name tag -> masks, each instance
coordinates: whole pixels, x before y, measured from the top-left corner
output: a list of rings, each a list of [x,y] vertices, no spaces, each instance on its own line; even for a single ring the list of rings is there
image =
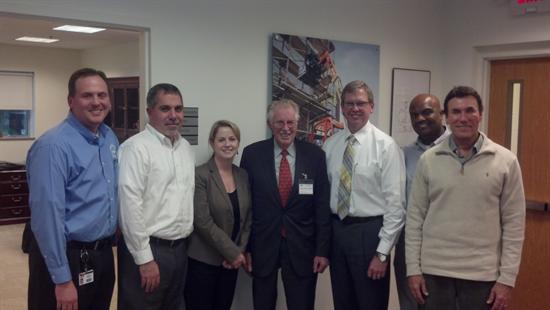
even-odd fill
[[[82,286],[93,282],[94,280],[94,274],[93,269],[90,269],[90,270],[83,272],[79,273],[79,286]]]
[[[313,180],[309,179],[300,179],[299,182],[299,195],[313,195],[314,193],[314,185]]]

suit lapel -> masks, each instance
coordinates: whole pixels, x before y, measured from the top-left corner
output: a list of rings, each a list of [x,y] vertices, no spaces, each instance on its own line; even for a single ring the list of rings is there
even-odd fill
[[[295,154],[296,158],[295,159],[294,172],[292,189],[289,198],[288,205],[291,205],[291,203],[298,195],[299,186],[299,182],[301,175],[301,170],[304,165],[303,160],[304,162],[305,158],[302,158],[301,145],[296,139],[294,143],[295,147]]]
[[[275,166],[274,143],[275,143],[274,139],[272,138],[268,140],[268,144],[266,148],[266,152],[265,156],[266,160],[264,160],[265,174],[268,179],[269,187],[274,189],[272,192],[274,196],[275,202],[276,200],[281,207],[282,203],[280,197],[277,179],[276,174],[276,169],[280,168]]]
[[[213,180],[219,191],[221,195],[222,196],[223,196],[227,206],[229,207],[231,206],[231,202],[228,195],[222,180],[215,163],[214,158],[211,158],[208,163],[209,170]]]
[[[244,219],[246,208],[245,210],[246,205],[245,203],[247,191],[245,190],[247,187],[248,179],[244,177],[244,175],[239,171],[238,167],[234,166],[233,167],[233,174],[235,179],[238,199],[240,212],[242,222]]]

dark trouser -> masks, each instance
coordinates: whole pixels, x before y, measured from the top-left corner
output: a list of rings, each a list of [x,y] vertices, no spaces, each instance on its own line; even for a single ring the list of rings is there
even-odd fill
[[[312,271],[310,276],[301,276],[295,272],[291,264],[286,241],[282,241],[279,254],[279,265],[281,269],[282,280],[285,292],[287,308],[289,310],[314,310],[315,293],[317,278],[317,274]],[[277,288],[278,272],[279,268],[275,268],[271,273],[263,277],[253,276],[253,302],[255,310],[274,310],[276,306],[277,294]],[[313,270],[313,260],[311,263]]]
[[[186,310],[230,310],[233,300],[238,273],[238,269],[227,269],[221,266],[216,266],[204,263],[189,257],[189,265],[184,295],[185,295]]]
[[[110,305],[115,280],[113,251],[110,244],[104,246],[97,250],[87,249],[88,257],[88,268],[93,269],[94,277],[94,281],[79,287],[78,275],[81,271],[81,248],[67,246],[67,257],[71,272],[73,282],[77,290],[78,298],[78,310],[108,310]],[[28,310],[37,310],[56,309],[55,285],[52,281],[50,275],[35,239],[31,238],[31,243],[29,249],[29,274],[28,297]]]
[[[183,240],[173,245],[168,245],[164,242],[155,242],[151,237],[150,244],[154,259],[159,268],[160,274],[160,284],[152,293],[146,293],[141,286],[141,278],[138,265],[136,265],[132,256],[129,252],[124,240],[119,241],[118,258],[119,277],[118,284],[118,309],[123,310],[145,310],[156,309],[177,310],[182,308],[183,304],[183,291],[185,283],[187,264],[187,243]]]
[[[418,305],[413,297],[408,285],[408,281],[406,273],[405,248],[405,233],[403,229],[395,248],[394,267],[395,275],[400,307],[401,310],[414,310],[418,309]]]
[[[378,234],[382,226],[383,221],[382,217],[369,218],[368,222],[346,224],[333,216],[333,233],[330,270],[331,280],[335,310],[387,310],[389,298],[390,266],[389,262],[384,278],[373,280],[367,276],[368,267],[376,252],[379,241]]]
[[[426,303],[419,308],[423,310],[438,310],[442,309],[449,310],[483,310],[490,309],[491,305],[487,305],[486,301],[495,282],[493,281],[474,281],[438,276],[424,274],[427,289],[429,294],[425,299]]]

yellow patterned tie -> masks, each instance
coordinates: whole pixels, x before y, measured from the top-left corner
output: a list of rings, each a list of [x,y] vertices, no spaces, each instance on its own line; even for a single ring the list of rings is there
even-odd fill
[[[340,170],[340,175],[338,193],[338,198],[337,213],[341,220],[349,214],[350,199],[352,180],[352,175],[354,160],[355,151],[353,145],[357,142],[356,138],[351,134],[347,139],[347,145],[344,153],[343,158],[342,166]]]

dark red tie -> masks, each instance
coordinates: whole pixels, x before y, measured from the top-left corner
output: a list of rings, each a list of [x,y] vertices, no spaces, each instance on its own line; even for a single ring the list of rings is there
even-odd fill
[[[283,207],[286,207],[292,186],[292,180],[290,168],[287,158],[288,152],[285,148],[281,152],[282,157],[280,162],[279,173],[279,191],[282,204]]]

